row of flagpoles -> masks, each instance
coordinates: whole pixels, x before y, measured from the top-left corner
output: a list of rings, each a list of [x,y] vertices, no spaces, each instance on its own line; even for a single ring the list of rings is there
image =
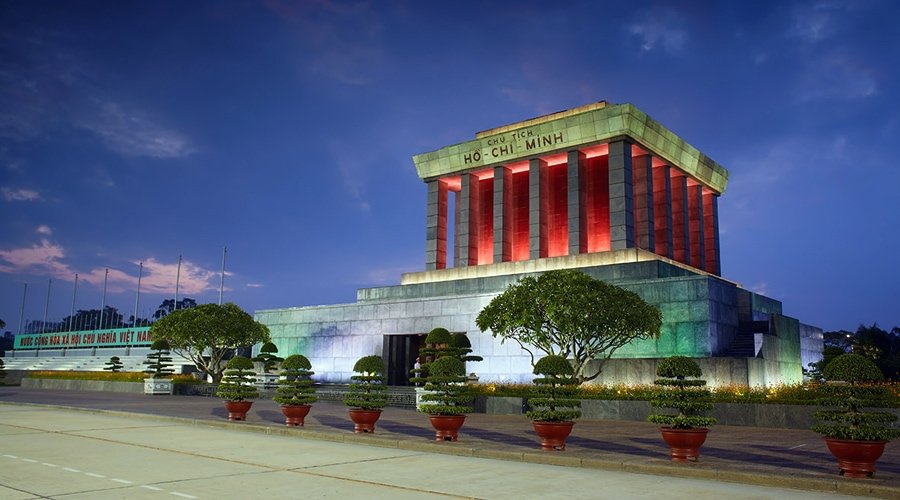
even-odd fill
[[[133,322],[137,322],[140,299],[143,268],[143,262],[140,262],[133,318]],[[79,274],[75,275],[71,310],[67,332],[72,330],[75,311]],[[223,247],[221,269],[220,287],[218,297],[218,305],[222,304],[224,288],[225,266],[227,247]],[[52,278],[48,282],[47,296],[41,328],[39,333],[44,333],[47,323],[52,283]],[[181,267],[183,258],[179,254],[176,275],[174,302],[173,310],[177,310]],[[106,267],[100,311],[100,328],[102,328],[106,297],[109,271]],[[24,326],[24,315],[28,284],[25,282],[17,334],[21,334]]]

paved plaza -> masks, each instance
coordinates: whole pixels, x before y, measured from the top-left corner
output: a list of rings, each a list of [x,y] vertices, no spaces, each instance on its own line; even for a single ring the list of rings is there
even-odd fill
[[[625,421],[578,421],[565,452],[542,453],[529,421],[521,416],[470,414],[457,443],[435,442],[427,417],[410,409],[386,408],[374,435],[354,435],[344,405],[332,402],[316,402],[304,428],[285,428],[279,407],[270,400],[256,400],[246,422],[228,422],[220,399],[195,396],[147,396],[121,393],[57,391],[4,387],[0,389],[0,431],[3,435],[0,468],[4,487],[21,493],[0,495],[5,498],[79,498],[78,492],[93,491],[83,498],[133,498],[136,483],[155,487],[173,481],[180,487],[169,492],[207,498],[228,498],[241,489],[252,498],[256,493],[289,498],[301,488],[313,488],[317,496],[371,497],[443,495],[486,498],[584,495],[585,491],[598,492],[595,496],[635,497],[661,493],[665,498],[721,498],[726,490],[729,498],[785,498],[785,491],[767,487],[789,488],[790,498],[828,493],[900,499],[900,449],[891,443],[880,461],[876,479],[854,480],[838,477],[836,464],[819,436],[809,431],[715,425],[697,463],[675,464],[667,460],[667,451],[653,423]],[[43,475],[67,467],[87,471],[94,462],[90,473],[131,482],[91,486],[79,483],[94,476],[78,476],[80,482],[62,481],[58,490],[28,490],[44,483]],[[302,481],[290,490],[280,481],[250,481],[261,471]],[[118,451],[101,448],[90,452],[78,440],[89,434],[92,442],[118,447]],[[190,455],[203,463],[185,468],[176,465]],[[561,474],[561,479],[546,481],[547,474]],[[39,477],[21,483],[32,472]],[[44,462],[57,466],[29,467]],[[159,493],[142,487],[142,494]],[[153,456],[164,451],[165,459]]]

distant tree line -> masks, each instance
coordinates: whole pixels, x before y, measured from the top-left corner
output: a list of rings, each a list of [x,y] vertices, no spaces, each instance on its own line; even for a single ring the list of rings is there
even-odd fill
[[[862,324],[853,332],[844,330],[824,332],[824,341],[823,360],[816,363],[810,363],[807,373],[812,378],[821,379],[822,369],[834,358],[842,354],[851,352],[872,359],[885,375],[886,379],[894,381],[900,380],[900,327],[895,326],[889,332],[874,324],[867,326]]]
[[[23,333],[49,333],[69,331],[127,328],[148,326],[157,320],[166,316],[176,310],[174,299],[165,299],[158,307],[149,318],[137,318],[133,315],[129,315],[126,322],[124,315],[116,308],[111,306],[105,306],[101,314],[101,309],[77,310],[75,314],[67,316],[58,321],[49,322],[45,323],[39,320],[30,321],[24,326]],[[177,301],[177,310],[193,308],[197,306],[195,299],[185,298]]]

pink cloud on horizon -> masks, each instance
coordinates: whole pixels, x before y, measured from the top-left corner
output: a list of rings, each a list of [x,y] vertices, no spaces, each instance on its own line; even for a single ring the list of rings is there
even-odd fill
[[[86,282],[98,287],[102,287],[107,277],[107,292],[115,293],[137,289],[139,261],[135,261],[134,275],[111,267],[106,278],[106,268],[96,267],[86,271],[76,270],[64,261],[65,251],[63,247],[43,238],[40,243],[32,246],[8,250],[0,250],[0,272],[9,274],[28,273],[44,275],[59,281],[74,281],[74,277],[77,272],[80,282]],[[175,289],[178,263],[162,263],[151,257],[143,260],[143,274],[141,278],[141,292],[165,294],[172,293]],[[184,294],[199,294],[205,291],[216,289],[218,273],[183,259],[179,279],[179,291]]]

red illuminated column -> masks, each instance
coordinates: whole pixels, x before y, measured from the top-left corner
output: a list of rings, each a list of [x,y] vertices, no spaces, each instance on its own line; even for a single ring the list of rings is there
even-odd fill
[[[426,270],[446,269],[447,223],[448,195],[448,184],[438,179],[427,182],[427,191],[426,246]]]
[[[473,174],[462,174],[461,179],[461,188],[459,200],[459,213],[457,224],[459,229],[457,234],[459,253],[458,266],[478,265],[478,248],[479,236],[478,232],[480,216],[479,212],[479,178]]]
[[[670,170],[671,178],[673,225],[673,256],[675,260],[690,265],[690,236],[689,211],[687,177],[674,168]]]
[[[703,203],[702,194],[702,185],[690,179],[688,183],[690,232],[690,265],[699,269],[704,269],[706,263],[705,252],[704,223]]]
[[[718,214],[717,205],[718,195],[708,189],[704,188],[703,193],[704,227],[704,234],[706,245],[706,265],[705,270],[711,274],[721,275],[721,262],[719,250]]]
[[[660,165],[653,168],[654,208],[655,253],[674,260],[673,241],[673,203],[670,169],[669,165]]]
[[[626,141],[620,141],[609,142],[609,203],[610,225],[610,244],[611,250],[617,250],[634,247],[633,181],[632,166],[632,145]]]
[[[576,150],[568,152],[567,162],[568,228],[568,255],[587,253],[588,247],[587,221],[584,171],[586,158],[583,152]]]
[[[504,166],[498,166],[494,168],[493,200],[494,206],[493,210],[494,224],[494,263],[512,261],[512,245],[513,225],[512,212],[513,208],[512,197],[512,173],[510,169]]]
[[[648,155],[644,155],[633,158],[634,213],[635,237],[636,247],[655,252],[655,231],[653,178],[652,157]]]
[[[493,181],[492,172],[488,171],[484,178],[478,178],[478,206],[479,216],[477,220],[478,228],[478,265],[493,263]]]
[[[539,159],[530,159],[529,164],[529,259],[535,259],[548,257],[548,203],[549,199],[548,192],[548,169],[546,161]]]

